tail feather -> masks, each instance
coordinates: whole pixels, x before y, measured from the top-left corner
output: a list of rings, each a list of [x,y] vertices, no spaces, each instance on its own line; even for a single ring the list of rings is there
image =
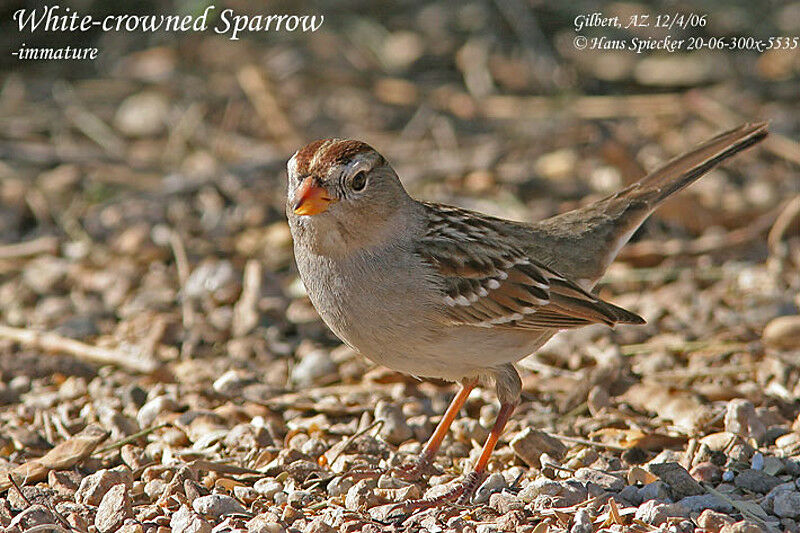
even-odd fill
[[[689,152],[677,157],[634,184],[596,203],[613,203],[620,200],[624,202],[633,199],[644,201],[653,209],[670,196],[688,186],[723,161],[763,140],[768,134],[766,122],[751,124],[745,124],[715,137]]]
[[[533,226],[551,238],[558,238],[552,250],[537,247],[533,252],[550,259],[553,267],[582,280],[584,287],[592,287],[636,230],[657,207],[670,196],[685,188],[720,163],[764,139],[768,134],[766,122],[743,125],[715,137],[689,152],[674,159],[635,183],[590,205],[539,222]],[[593,253],[578,253],[577,250],[593,250]]]

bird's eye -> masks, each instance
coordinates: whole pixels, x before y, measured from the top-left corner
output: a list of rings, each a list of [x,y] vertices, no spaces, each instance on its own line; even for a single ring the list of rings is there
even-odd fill
[[[351,180],[351,188],[355,191],[360,191],[364,189],[367,183],[367,177],[365,171],[360,171],[355,174]]]

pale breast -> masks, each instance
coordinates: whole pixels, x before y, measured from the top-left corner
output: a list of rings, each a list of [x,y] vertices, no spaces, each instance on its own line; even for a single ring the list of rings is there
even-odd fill
[[[525,332],[448,325],[444,319],[440,292],[432,285],[430,267],[415,255],[399,250],[390,250],[380,257],[356,255],[346,260],[335,260],[310,253],[306,250],[296,249],[299,271],[311,300],[323,320],[341,340],[372,361],[397,371],[419,376],[455,380],[485,372],[494,367],[521,359],[543,344],[555,331]]]
[[[398,248],[383,250],[381,254],[371,253],[355,253],[346,258],[331,258],[314,254],[296,245],[298,269],[311,301],[324,321],[341,340],[372,360],[393,368],[397,368],[398,353],[407,353],[407,349],[430,336],[436,314],[435,305],[439,303],[434,297],[436,293],[427,284],[426,267],[417,257]]]

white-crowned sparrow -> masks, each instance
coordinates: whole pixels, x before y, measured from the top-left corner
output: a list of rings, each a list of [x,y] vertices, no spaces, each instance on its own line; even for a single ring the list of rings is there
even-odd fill
[[[475,467],[461,484],[440,499],[468,499],[481,478],[498,439],[520,396],[521,382],[513,363],[532,353],[559,330],[591,324],[644,323],[640,316],[604,301],[590,292],[632,234],[663,200],[687,186],[722,161],[762,140],[767,134],[766,123],[746,124],[717,136],[624,189],[593,204],[534,224],[513,222],[454,207],[417,201],[408,195],[393,169],[379,153],[361,141],[336,139],[316,140],[297,151],[288,163],[288,195],[286,207],[298,270],[311,301],[324,321],[343,342],[375,362],[412,375],[458,381],[462,386],[416,463],[404,473],[413,476],[430,463],[450,425],[472,388],[481,381],[493,378],[502,408]]]

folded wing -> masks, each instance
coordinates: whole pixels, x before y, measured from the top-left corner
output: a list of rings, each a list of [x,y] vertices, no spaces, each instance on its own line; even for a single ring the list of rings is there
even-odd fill
[[[611,326],[621,323],[641,324],[645,321],[635,314],[598,298],[552,269],[530,257],[521,249],[513,246],[503,229],[504,221],[464,210],[435,204],[426,204],[431,222],[429,230],[420,244],[417,253],[443,276],[442,299],[446,309],[447,319],[451,324],[522,329],[572,328],[594,323],[604,323]]]

